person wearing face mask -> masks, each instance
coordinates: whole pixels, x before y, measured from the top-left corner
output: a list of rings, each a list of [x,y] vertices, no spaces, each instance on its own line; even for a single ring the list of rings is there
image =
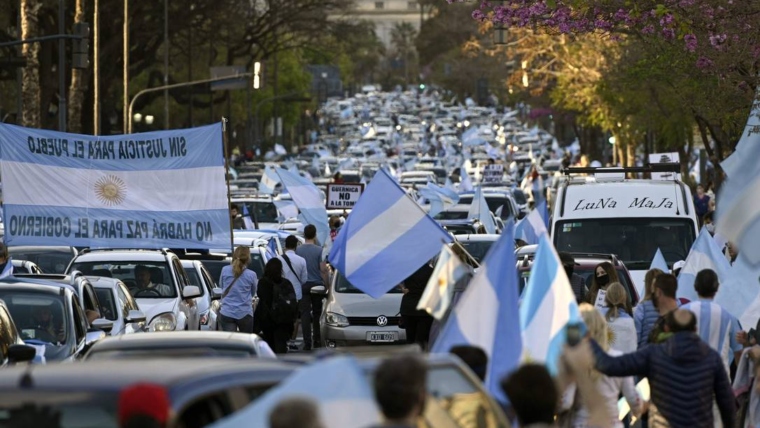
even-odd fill
[[[714,211],[710,211],[704,215],[702,220],[704,226],[711,235],[712,236],[714,236],[715,232],[714,213]]]
[[[616,271],[612,264],[609,262],[602,262],[595,267],[594,271],[594,275],[591,276],[591,284],[589,288],[589,292],[587,293],[586,302],[599,307],[603,307],[604,299],[600,299],[601,304],[597,305],[598,293],[603,290],[606,295],[606,289],[609,284],[620,281]]]
[[[667,274],[663,274],[656,277],[654,281],[654,290],[651,297],[654,306],[660,315],[649,334],[648,343],[652,344],[660,343],[670,338],[665,328],[665,322],[668,314],[673,311],[679,308],[680,304],[676,297],[678,285],[678,281],[674,275]]]

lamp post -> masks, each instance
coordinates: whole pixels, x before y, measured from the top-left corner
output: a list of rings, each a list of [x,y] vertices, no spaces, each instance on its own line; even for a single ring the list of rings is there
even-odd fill
[[[169,85],[169,47],[168,4],[169,0],[164,0],[164,80],[164,85]],[[169,130],[169,93],[168,89],[164,89],[164,128]]]
[[[124,119],[123,121],[124,133],[131,132],[131,108],[129,105],[129,90],[128,86],[129,74],[129,0],[124,0],[124,11],[123,34],[123,115]]]

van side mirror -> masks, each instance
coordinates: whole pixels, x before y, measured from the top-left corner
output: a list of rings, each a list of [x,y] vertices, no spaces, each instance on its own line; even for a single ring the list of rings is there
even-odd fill
[[[211,296],[212,300],[220,300],[223,294],[223,290],[219,287],[216,287],[212,289]]]
[[[9,347],[7,352],[8,356],[9,363],[16,363],[27,362],[31,361],[35,358],[36,354],[36,350],[33,346],[18,344],[14,344]]]
[[[310,293],[314,295],[326,295],[327,293],[326,288],[323,286],[315,286],[310,289]]]
[[[201,293],[199,287],[194,285],[189,285],[185,287],[184,288],[182,294],[183,298],[185,299],[189,299],[196,298],[201,296]]]
[[[136,310],[130,310],[126,319],[125,318],[125,322],[130,323],[136,323],[145,322],[146,320],[146,316],[142,311]]]
[[[99,318],[94,320],[91,324],[91,326],[95,329],[106,332],[110,332],[113,327],[113,322],[104,318]]]

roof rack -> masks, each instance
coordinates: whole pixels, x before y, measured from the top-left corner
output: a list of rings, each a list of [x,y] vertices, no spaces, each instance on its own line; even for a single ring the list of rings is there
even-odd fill
[[[561,170],[564,175],[581,174],[610,173],[665,173],[669,172],[674,173],[680,173],[681,169],[680,163],[656,163],[640,167],[575,167],[565,168]]]

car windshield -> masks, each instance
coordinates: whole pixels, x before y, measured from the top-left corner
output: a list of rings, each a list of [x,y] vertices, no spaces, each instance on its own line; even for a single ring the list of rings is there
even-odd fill
[[[439,220],[467,220],[469,215],[469,211],[445,211],[435,214],[434,219]]]
[[[361,294],[363,292],[352,285],[342,273],[338,273],[337,282],[335,286],[335,292],[340,293]],[[401,288],[397,285],[387,293],[395,294],[402,293]]]
[[[623,262],[629,270],[644,270],[648,269],[658,247],[669,265],[681,260],[685,260],[695,239],[695,228],[693,222],[687,219],[639,218],[615,218],[613,219],[579,219],[558,222],[552,234],[557,251],[614,254]]]
[[[17,290],[0,290],[0,297],[6,304],[23,340],[35,340],[57,345],[66,343],[70,332],[70,327],[67,321],[64,301],[62,296],[53,294],[28,291],[21,292]]]
[[[465,239],[459,242],[472,257],[480,264],[484,258],[495,241],[470,241]]]
[[[278,223],[277,217],[278,217],[277,209],[273,202],[263,201],[253,201],[249,202],[237,202],[238,205],[245,205],[251,216],[252,221],[257,221],[260,223]]]
[[[32,262],[39,266],[42,271],[46,273],[59,274],[64,274],[74,255],[71,251],[44,250],[36,250],[34,251],[22,249],[16,251],[11,247],[8,252],[14,260],[24,260]]]
[[[639,302],[634,291],[633,285],[629,282],[629,278],[626,274],[624,269],[621,267],[617,269],[619,281],[627,291],[631,305],[634,306]],[[587,287],[590,288],[591,284],[592,276],[595,270],[595,266],[576,266],[573,272],[583,278]],[[527,285],[530,275],[530,270],[522,271],[520,275],[519,293],[521,294]]]
[[[112,290],[108,288],[95,288],[96,293],[99,301],[102,314],[102,316],[109,320],[114,321],[118,320],[117,306]]]
[[[118,359],[141,360],[155,358],[213,358],[217,357],[230,358],[249,358],[255,355],[252,349],[247,349],[240,347],[231,347],[227,346],[223,347],[198,345],[189,347],[178,347],[164,348],[159,346],[142,348],[109,350],[98,351],[95,349],[87,354],[86,360],[113,360]]]
[[[516,189],[512,192],[516,202],[518,205],[522,205],[527,204],[527,201],[525,193],[521,190],[520,189]]]
[[[133,261],[110,261],[106,262],[77,262],[72,266],[72,270],[78,270],[89,276],[101,276],[118,278],[126,285],[133,297],[138,298],[172,298],[177,296],[176,289],[173,282],[169,265],[165,262]]]
[[[486,195],[486,202],[491,212],[496,213],[501,207],[501,212],[500,219],[505,220],[513,214],[511,211],[511,205],[508,198],[502,196]],[[470,205],[473,200],[473,195],[467,195],[465,196],[461,196],[458,203],[464,205]]]
[[[47,414],[51,412],[61,417],[54,426],[62,428],[83,428],[88,427],[111,428],[118,428],[119,424],[117,415],[118,393],[109,391],[83,392],[69,390],[57,392],[48,392],[34,389],[34,391],[23,391],[3,392],[0,397],[0,426],[27,426],[32,415]],[[29,403],[36,403],[30,407]],[[38,422],[37,426],[41,426]]]

